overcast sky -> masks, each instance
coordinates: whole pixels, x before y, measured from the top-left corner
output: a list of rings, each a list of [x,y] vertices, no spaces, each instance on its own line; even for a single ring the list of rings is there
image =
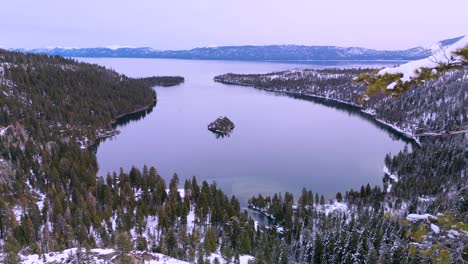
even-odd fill
[[[274,44],[357,46],[380,49],[401,49],[433,43],[439,40],[468,34],[468,0],[290,0],[286,1],[268,0],[85,0],[74,1],[53,0],[4,0],[0,6],[0,46],[11,48],[29,48],[53,46],[76,47],[90,47],[115,45],[152,47],[158,49],[186,49],[204,46],[253,44],[257,45]]]

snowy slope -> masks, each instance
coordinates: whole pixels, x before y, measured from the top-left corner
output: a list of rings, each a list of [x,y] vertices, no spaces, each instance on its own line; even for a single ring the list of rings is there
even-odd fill
[[[413,78],[418,77],[419,74],[417,70],[421,68],[425,68],[434,69],[440,64],[458,63],[462,60],[460,57],[452,54],[453,52],[458,50],[462,48],[468,44],[468,36],[465,36],[453,44],[444,48],[442,47],[437,50],[433,55],[423,59],[412,61],[397,67],[388,67],[383,69],[379,71],[379,75],[390,74],[398,74],[400,73],[404,75],[401,79],[402,82],[408,82]],[[386,89],[393,89],[396,83],[391,83]]]
[[[106,264],[113,263],[119,253],[113,249],[91,249],[87,254],[85,249],[72,248],[59,252],[51,252],[43,255],[33,254],[25,256],[19,255],[22,264],[54,264],[77,263],[84,262],[87,258],[91,263],[102,264]],[[188,264],[188,262],[171,257],[158,253],[152,253],[137,251],[132,251],[129,255],[133,257],[136,260],[145,260],[144,264]],[[220,264],[228,263],[222,258],[221,255],[213,253],[208,258],[212,264],[217,258]],[[254,257],[246,255],[239,256],[240,264],[247,264]],[[0,259],[1,261],[2,254],[0,254]]]
[[[76,247],[59,252],[53,252],[43,255],[34,254],[25,256],[20,255],[21,261],[22,264],[47,264],[78,263],[83,262],[86,257],[92,262],[90,263],[103,264],[113,263],[113,261],[119,254],[113,249],[91,249],[87,255],[86,251],[83,248],[80,252]],[[150,253],[134,251],[130,255],[137,259],[141,258],[144,254],[146,260],[144,264],[189,264],[187,262],[170,257],[162,254],[154,253]]]

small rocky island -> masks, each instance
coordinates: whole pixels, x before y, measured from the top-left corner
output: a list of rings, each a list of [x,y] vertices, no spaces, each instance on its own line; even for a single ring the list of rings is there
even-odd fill
[[[224,116],[225,117],[222,116],[217,119],[213,122],[208,125],[208,129],[212,132],[222,136],[229,135],[235,127],[234,123],[228,118]]]

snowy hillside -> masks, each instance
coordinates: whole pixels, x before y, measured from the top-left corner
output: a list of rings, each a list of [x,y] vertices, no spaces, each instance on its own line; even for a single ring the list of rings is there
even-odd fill
[[[119,256],[119,253],[113,249],[99,249],[101,248],[87,250],[82,248],[73,248],[58,252],[51,252],[41,255],[33,254],[24,256],[20,254],[21,264],[79,264],[84,263],[103,264],[107,264],[114,263]],[[138,251],[133,251],[129,254],[134,261],[144,261],[144,264],[188,264],[188,262],[164,255],[163,254]],[[212,264],[217,259],[218,263],[223,264],[227,263],[220,254],[211,254],[209,258],[208,258]],[[253,260],[253,257],[244,255],[239,257],[239,264],[248,264],[249,260]]]
[[[461,57],[452,53],[468,45],[468,36],[465,36],[456,42],[450,45],[445,47],[441,46],[437,49],[436,48],[434,54],[426,58],[409,62],[405,64],[401,65],[397,67],[391,67],[385,68],[379,71],[379,75],[390,74],[401,74],[403,75],[401,79],[402,82],[407,82],[414,78],[419,76],[421,72],[419,71],[421,68],[434,69],[438,67],[441,64],[447,65],[448,64],[460,64],[462,59]],[[395,83],[391,83],[387,89],[393,89]]]

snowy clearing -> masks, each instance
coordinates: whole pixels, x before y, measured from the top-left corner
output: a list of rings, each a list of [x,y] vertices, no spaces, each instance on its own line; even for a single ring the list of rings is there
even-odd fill
[[[331,213],[336,211],[341,212],[347,212],[348,210],[348,206],[346,203],[342,202],[334,201],[334,202],[330,204],[326,204],[317,208],[319,210],[321,210],[327,215]]]
[[[29,255],[19,255],[22,264],[56,264],[69,263],[73,261],[78,261],[78,252],[83,259],[86,255],[86,250],[82,248],[80,253],[77,248],[72,248],[59,252],[52,252],[42,255],[35,254]],[[171,257],[158,253],[151,253],[139,251],[132,251],[129,255],[133,257],[136,260],[144,260],[144,264],[188,264],[188,262]],[[105,264],[112,263],[112,260],[118,256],[118,252],[113,249],[100,249],[98,248],[89,250],[89,256],[92,262],[98,264]],[[219,259],[219,263],[224,264],[228,263],[220,254],[214,253],[209,256],[210,263],[213,263],[215,259]],[[251,256],[247,255],[241,255],[239,259],[241,264],[248,264],[249,261],[255,259]]]
[[[406,218],[407,220],[411,222],[416,222],[431,219],[437,219],[436,217],[430,214],[408,214]]]

